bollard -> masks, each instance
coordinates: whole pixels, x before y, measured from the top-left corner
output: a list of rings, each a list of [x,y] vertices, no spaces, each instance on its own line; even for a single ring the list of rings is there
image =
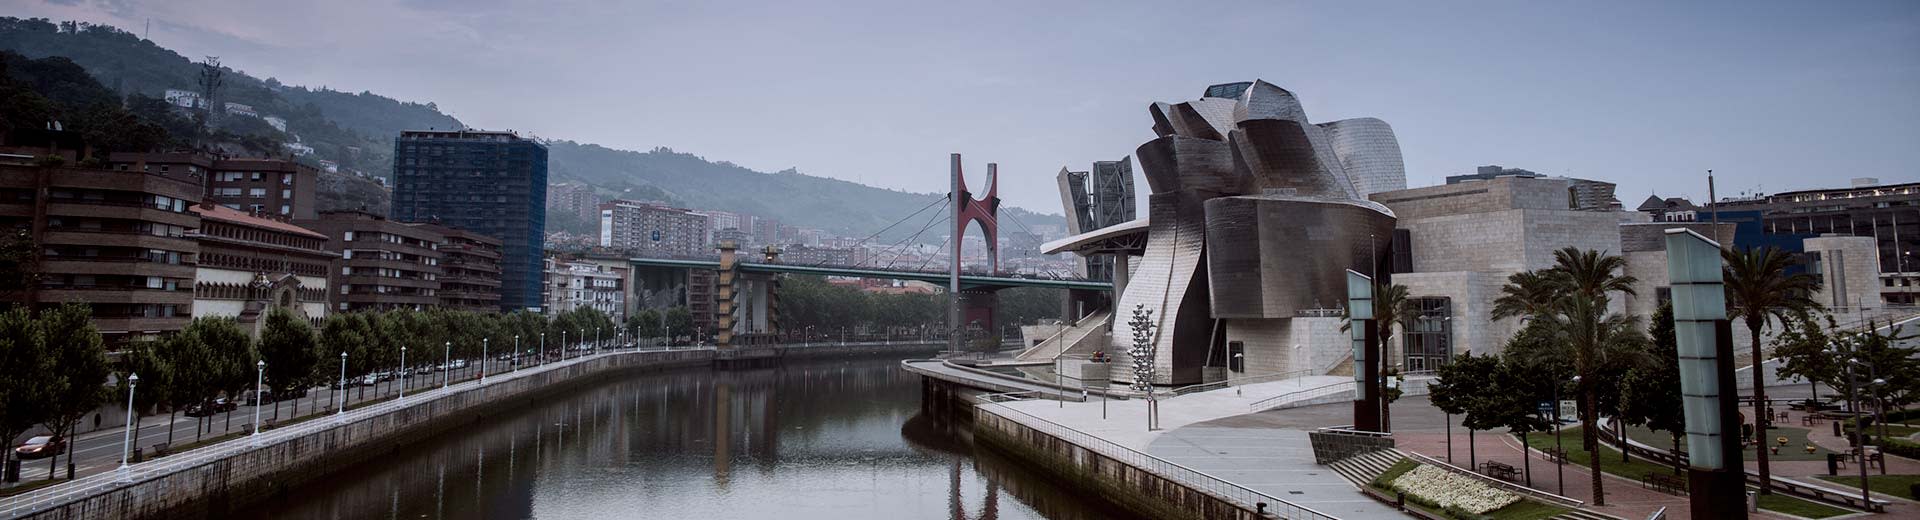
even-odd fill
[[[1829,453],[1826,457],[1828,474],[1831,476],[1837,475],[1838,469],[1838,460],[1841,454]]]
[[[1842,436],[1842,426],[1841,421],[1837,420],[1832,421],[1832,425],[1833,435],[1837,437]]]
[[[1406,509],[1405,504],[1405,500],[1406,496],[1404,491],[1396,493],[1396,506],[1398,510],[1404,512]]]

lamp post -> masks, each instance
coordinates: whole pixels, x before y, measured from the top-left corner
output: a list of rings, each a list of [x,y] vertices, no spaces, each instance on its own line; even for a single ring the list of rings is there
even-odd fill
[[[480,371],[480,381],[484,384],[487,373],[487,364],[490,359],[487,354],[490,338],[483,338],[483,348]]]
[[[348,355],[347,351],[342,351],[340,355],[340,374],[339,383],[335,390],[339,395],[339,404],[335,415],[343,414],[346,402],[346,386],[345,381],[346,367]]]
[[[127,413],[128,421],[123,438],[123,458],[119,469],[128,470],[131,452],[131,434],[137,423],[133,408],[135,388],[139,379],[136,372],[127,378],[129,392]]]
[[[803,330],[803,348],[810,347],[810,331],[817,326],[811,325],[807,325]]]
[[[1553,391],[1553,408],[1555,415],[1553,419],[1556,441],[1556,448],[1560,454],[1556,463],[1556,478],[1559,488],[1558,494],[1565,497],[1564,480],[1564,468],[1565,460],[1564,441],[1561,432],[1561,421],[1558,394],[1559,385],[1556,381]],[[1572,377],[1572,382],[1577,386],[1581,378],[1577,375]]]
[[[1860,485],[1863,504],[1871,504],[1871,498],[1868,480],[1867,464],[1863,434],[1864,425],[1860,418],[1859,408],[1856,402],[1858,398],[1858,383],[1854,369],[1854,365],[1861,363],[1855,358],[1848,358],[1845,363],[1850,390],[1849,395],[1849,407],[1854,416],[1854,448],[1859,455],[1858,464],[1860,476]]]
[[[544,362],[544,358],[545,352],[544,347],[545,341],[545,333],[541,331],[540,335],[540,345],[541,361]]]
[[[401,382],[400,387],[399,398],[404,400],[404,394],[412,371],[406,363],[406,357],[407,347],[403,345],[400,349],[400,366],[401,372],[400,376]]]
[[[562,351],[562,355],[560,359],[564,361],[567,355],[566,348],[567,343],[566,340],[566,330],[561,330],[560,335],[559,346]]]
[[[253,426],[253,435],[258,436],[260,428],[260,410],[264,403],[262,392],[264,368],[265,366],[264,360],[260,360],[256,362],[256,385],[253,396],[254,397]]]
[[[442,388],[446,388],[448,384],[451,366],[450,365],[451,341],[445,343],[443,350],[443,365],[441,366],[442,378]]]
[[[516,371],[519,363],[518,359],[521,349],[521,336],[517,333],[514,337],[515,343],[514,349],[512,353],[512,365],[509,370]]]

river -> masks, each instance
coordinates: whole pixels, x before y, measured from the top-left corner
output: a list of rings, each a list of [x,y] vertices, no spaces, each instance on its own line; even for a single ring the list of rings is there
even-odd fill
[[[1068,492],[995,451],[972,447],[965,428],[921,411],[919,378],[901,370],[896,359],[794,362],[778,368],[727,371],[703,369],[631,373],[549,397],[540,404],[495,415],[295,489],[241,512],[236,518],[279,519],[699,519],[740,518],[823,519],[1124,519],[1130,516]]]

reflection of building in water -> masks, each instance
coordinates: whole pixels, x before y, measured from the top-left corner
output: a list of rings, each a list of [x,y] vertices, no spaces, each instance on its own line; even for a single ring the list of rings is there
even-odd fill
[[[959,458],[953,458],[950,463],[950,491],[949,500],[950,516],[952,520],[976,520],[976,518],[967,516],[965,508],[965,498],[961,491],[961,469],[963,465],[963,460]],[[998,497],[1000,493],[997,481],[990,479],[985,479],[986,493],[983,499],[983,506],[977,520],[997,520],[998,515]]]

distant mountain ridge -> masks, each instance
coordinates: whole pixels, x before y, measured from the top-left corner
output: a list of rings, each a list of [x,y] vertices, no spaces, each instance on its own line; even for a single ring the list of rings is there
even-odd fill
[[[780,220],[782,224],[821,229],[841,235],[865,236],[892,224],[945,194],[890,190],[788,170],[765,173],[660,147],[643,153],[566,140],[549,140],[549,179],[554,182],[576,179],[617,192],[622,185],[651,186],[669,195],[674,202],[692,208],[742,212]],[[314,150],[308,157],[336,162],[342,170],[390,177],[392,139],[404,130],[466,127],[460,120],[440,112],[435,104],[400,101],[368,92],[355,93],[284,85],[271,78],[260,80],[227,65],[227,81],[219,101],[247,104],[260,114],[286,119],[285,142],[298,141]],[[0,46],[31,58],[57,55],[68,57],[118,93],[163,97],[167,89],[194,90],[200,65],[177,53],[119,29],[105,25],[0,17]],[[349,194],[336,193],[322,201],[348,209],[362,205],[384,205],[384,194],[369,193],[351,177],[322,178],[323,189],[354,190]],[[1061,224],[1063,217],[1002,206],[1002,213],[1011,219],[1002,229],[1019,232],[1023,225]],[[923,227],[925,214],[888,232],[883,238],[902,238]],[[925,235],[938,242],[945,230],[929,229]]]

